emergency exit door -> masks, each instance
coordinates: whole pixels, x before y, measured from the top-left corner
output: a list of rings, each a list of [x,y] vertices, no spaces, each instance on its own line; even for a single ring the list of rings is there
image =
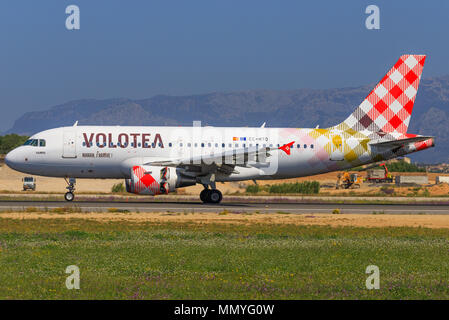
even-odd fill
[[[63,135],[63,152],[62,157],[65,158],[76,158],[76,131],[72,129],[73,130],[64,130]]]

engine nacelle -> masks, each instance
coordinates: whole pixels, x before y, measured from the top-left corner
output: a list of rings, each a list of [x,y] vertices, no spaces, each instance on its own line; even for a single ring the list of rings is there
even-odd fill
[[[196,179],[182,176],[179,172],[179,169],[171,167],[149,166],[134,166],[131,170],[131,178],[125,180],[126,188],[127,192],[145,195],[151,195],[166,194],[175,191],[176,188],[188,186],[196,184]]]

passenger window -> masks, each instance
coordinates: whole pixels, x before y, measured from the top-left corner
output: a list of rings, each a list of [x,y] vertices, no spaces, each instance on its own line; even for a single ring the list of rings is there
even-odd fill
[[[204,147],[204,143],[201,143],[201,147]]]
[[[310,148],[312,148],[313,150],[314,146],[313,143],[312,145],[311,143]]]
[[[208,143],[208,147],[211,147],[211,143]]]
[[[188,143],[188,147],[191,147],[191,143]]]
[[[307,146],[308,145],[304,144],[304,148],[307,148]]]
[[[225,143],[222,143],[222,148],[226,147],[225,146]]]
[[[297,144],[297,148],[299,149],[300,148],[300,144]]]

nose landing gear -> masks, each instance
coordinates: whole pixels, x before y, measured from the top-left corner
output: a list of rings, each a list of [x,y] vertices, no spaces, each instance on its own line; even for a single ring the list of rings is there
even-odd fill
[[[66,178],[65,179],[66,183],[67,181],[68,186],[65,188],[69,191],[65,193],[64,197],[66,201],[73,201],[73,200],[75,197],[74,193],[75,189],[76,179],[74,178],[69,178],[68,182]]]

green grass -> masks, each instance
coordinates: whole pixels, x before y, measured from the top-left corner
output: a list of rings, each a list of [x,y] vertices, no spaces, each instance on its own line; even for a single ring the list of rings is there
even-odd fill
[[[126,191],[126,189],[123,183],[124,182],[119,182],[121,183],[117,183],[112,186],[111,191],[113,193],[125,193]]]
[[[289,183],[285,183],[260,186],[262,185],[248,185],[246,188],[246,193],[255,194],[261,192],[266,192],[270,194],[318,194],[320,190],[320,186],[319,182],[315,181],[305,181],[303,182]]]
[[[244,225],[169,223],[162,224],[52,219],[22,220],[0,219],[0,299],[93,299],[301,299],[306,298],[319,299],[449,299],[449,231],[441,229],[409,228],[333,228],[325,226],[263,225],[252,224]],[[81,290],[67,290],[65,286],[65,268],[70,265],[78,265],[81,275]],[[380,268],[380,290],[367,290],[365,268],[372,263]]]

